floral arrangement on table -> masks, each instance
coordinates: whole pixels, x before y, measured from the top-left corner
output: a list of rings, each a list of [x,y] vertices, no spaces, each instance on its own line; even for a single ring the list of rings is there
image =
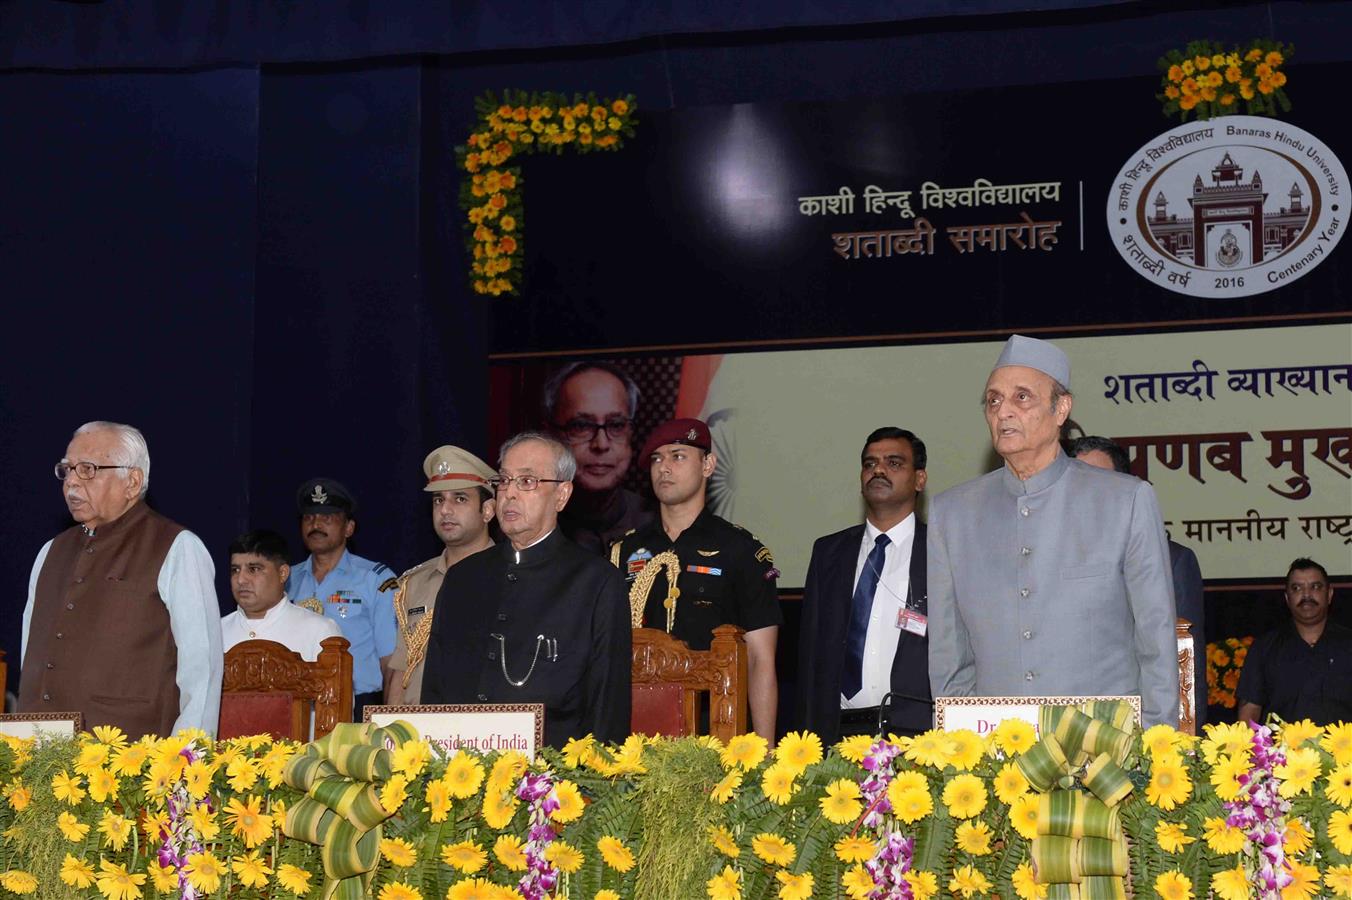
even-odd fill
[[[506,91],[501,98],[490,92],[476,100],[477,123],[465,146],[456,147],[457,164],[466,174],[461,183],[459,202],[466,215],[467,248],[471,256],[471,286],[476,293],[497,296],[518,291],[522,280],[523,230],[522,176],[520,166],[506,164],[518,155],[542,152],[562,154],[567,147],[581,153],[618,150],[634,133],[636,102],[633,95],[602,99],[593,94],[568,96],[551,92],[526,92]]]
[[[771,752],[760,737],[655,739],[634,736],[618,747],[580,739],[531,763],[516,753],[435,752],[426,742],[358,725],[306,746],[259,737],[212,743],[199,733],[131,741],[114,729],[38,743],[7,738],[0,746],[1,895],[137,900],[142,897],[275,897],[368,896],[382,900],[515,900],[519,898],[767,898],[850,897],[856,900],[1068,896],[1072,884],[1040,885],[1031,860],[1053,860],[1059,825],[1090,833],[1090,815],[1065,810],[1080,803],[1080,786],[1112,796],[1134,894],[1170,900],[1352,896],[1352,723],[1320,728],[1307,722],[1210,726],[1200,740],[1161,726],[1108,741],[1098,739],[1114,728],[1084,707],[1067,734],[1066,713],[1039,740],[1030,724],[1010,719],[982,738],[971,731],[928,732],[913,739],[849,738],[828,751],[812,733],[791,733]],[[1037,785],[1053,731],[1069,748],[1115,746],[1123,763],[1078,765],[1067,750],[1064,772],[1050,793]],[[328,823],[306,840],[307,822]]]
[[[1284,90],[1288,78],[1281,67],[1291,58],[1293,47],[1266,39],[1256,39],[1243,46],[1231,46],[1228,50],[1222,43],[1202,40],[1190,42],[1183,50],[1172,50],[1159,59],[1158,65],[1162,73],[1160,99],[1165,117],[1177,115],[1185,122],[1191,117],[1202,120],[1240,112],[1240,103],[1248,114],[1274,116],[1279,108],[1284,112],[1289,111],[1291,104]]]
[[[1235,693],[1248,650],[1254,639],[1251,635],[1240,638],[1233,637],[1206,644],[1206,679],[1208,691],[1208,704],[1233,709],[1237,704]]]

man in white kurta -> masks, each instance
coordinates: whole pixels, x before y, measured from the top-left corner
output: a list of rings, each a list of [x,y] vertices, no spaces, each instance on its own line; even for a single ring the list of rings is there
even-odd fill
[[[930,679],[934,696],[980,696],[1141,695],[1144,724],[1178,724],[1179,688],[1170,561],[1160,508],[1150,483],[1069,459],[1059,447],[1059,432],[1071,409],[1069,360],[1051,343],[1015,335],[1008,341],[988,380],[982,401],[995,450],[1006,463],[1000,469],[939,494],[930,508],[927,551]]]
[[[284,587],[289,573],[287,545],[284,538],[272,531],[258,530],[242,534],[230,546],[230,584],[238,609],[221,619],[221,637],[224,651],[246,640],[267,640],[282,644],[300,655],[306,662],[317,661],[323,639],[341,636],[341,629],[333,620],[287,601]]]

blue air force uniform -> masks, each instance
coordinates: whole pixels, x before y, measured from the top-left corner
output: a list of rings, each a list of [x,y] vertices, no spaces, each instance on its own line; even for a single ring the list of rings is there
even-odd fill
[[[352,645],[354,694],[379,692],[384,689],[379,659],[393,655],[396,643],[396,622],[392,602],[397,580],[395,574],[386,566],[345,551],[337,566],[318,583],[313,576],[311,557],[293,567],[285,589],[294,603],[324,614],[338,623],[343,635]]]

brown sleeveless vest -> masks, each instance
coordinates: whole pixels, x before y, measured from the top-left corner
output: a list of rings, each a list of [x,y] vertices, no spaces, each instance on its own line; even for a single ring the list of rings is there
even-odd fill
[[[156,583],[169,549],[182,528],[139,502],[117,520],[100,527],[92,537],[77,525],[54,538],[38,577],[21,679],[19,709],[24,713],[81,711],[86,731],[96,725],[116,725],[133,738],[146,734],[169,735],[179,714],[179,694],[176,682],[177,656],[168,613]]]

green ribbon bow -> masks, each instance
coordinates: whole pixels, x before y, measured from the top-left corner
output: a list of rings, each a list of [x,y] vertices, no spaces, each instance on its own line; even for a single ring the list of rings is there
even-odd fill
[[[283,829],[284,835],[319,845],[326,875],[321,900],[359,900],[366,897],[378,865],[382,822],[390,816],[379,802],[379,786],[392,775],[391,751],[419,737],[413,726],[401,720],[383,728],[367,724],[340,723],[327,736],[307,744],[301,753],[289,761],[283,772],[284,782],[308,795],[287,809]]]
[[[1114,900],[1125,897],[1127,851],[1118,805],[1134,788],[1123,766],[1131,747],[1131,707],[1124,702],[1099,701],[1078,707],[1044,706],[1039,711],[1040,741],[1015,761],[1032,788],[1040,793],[1036,836],[1029,853],[1038,883],[1052,885],[1049,896],[1077,900]]]

